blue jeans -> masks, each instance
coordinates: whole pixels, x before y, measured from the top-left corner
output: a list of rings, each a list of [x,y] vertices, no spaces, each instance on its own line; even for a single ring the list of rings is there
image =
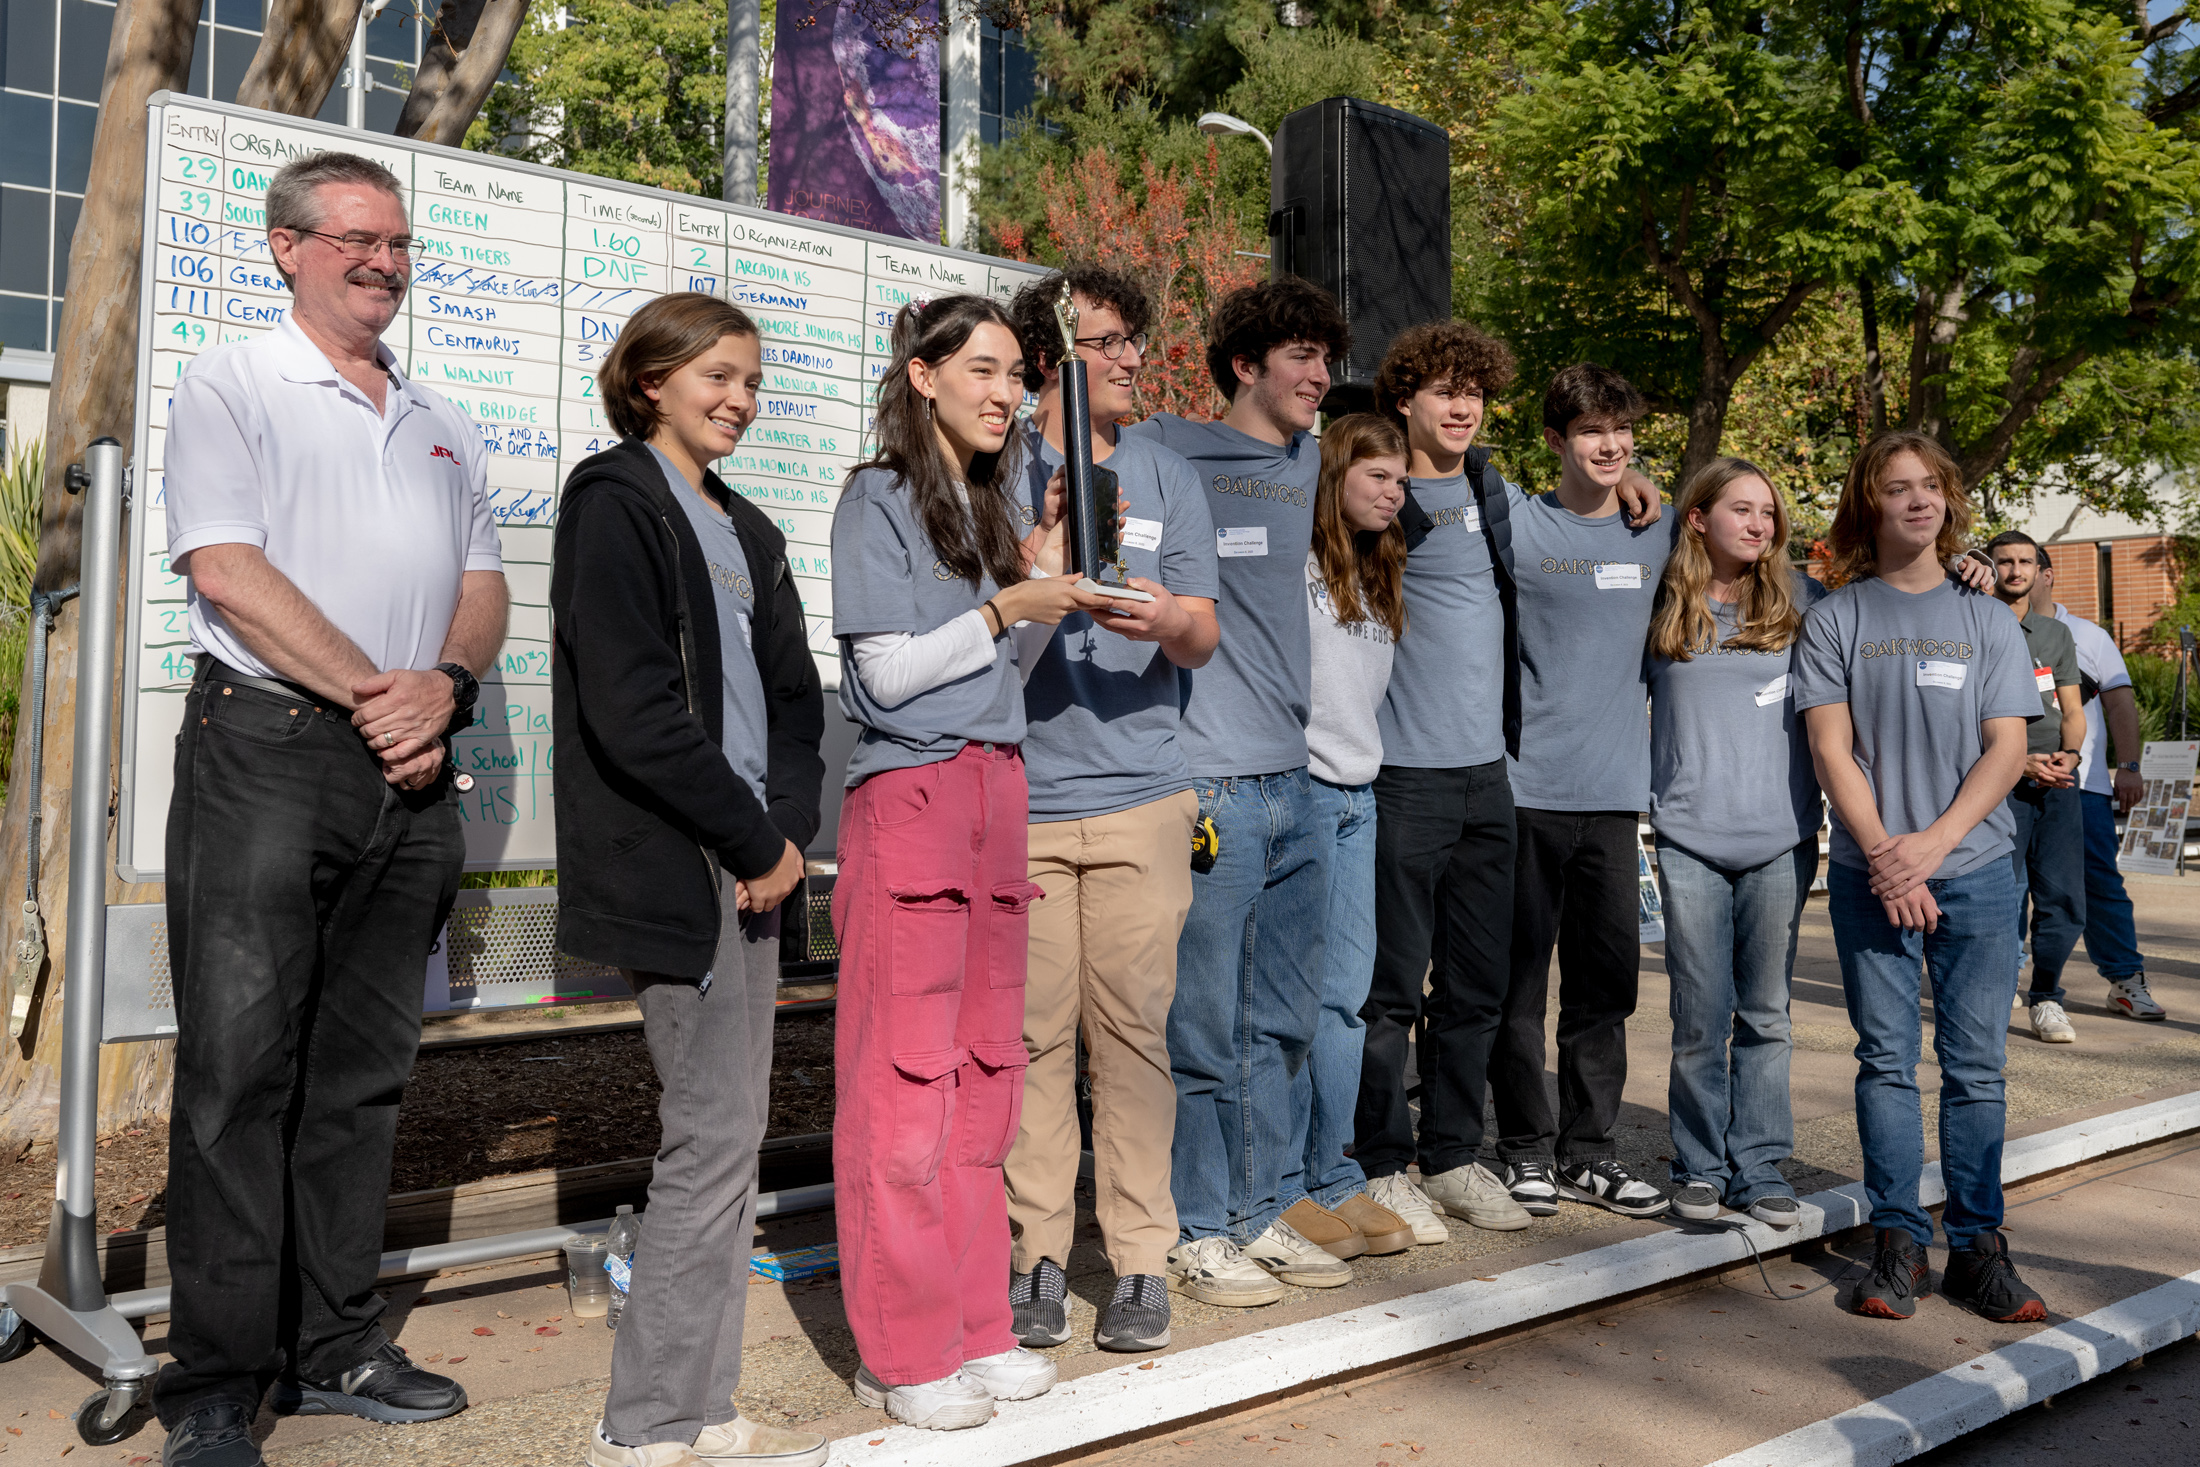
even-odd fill
[[[2000,1227],[2003,1215],[2001,1169],[2006,1108],[2002,1073],[2008,1017],[2014,992],[2017,896],[2006,863],[1995,859],[1961,877],[1927,883],[1941,911],[1933,933],[1906,932],[1889,921],[1865,871],[1836,863],[1829,870],[1830,911],[1851,1023],[1858,1033],[1855,1099],[1872,1227],[1905,1229],[1922,1247],[1930,1243],[1934,1227],[1918,1198],[1923,1158],[1922,1110],[1915,1072],[1921,1050],[1920,969],[1930,983],[1935,1017],[1934,1048],[1942,1072],[1938,1143],[1948,1196],[1941,1223],[1950,1248],[1962,1247],[1980,1232]]]
[[[1321,1008],[1334,820],[1325,825],[1311,775],[1304,767],[1279,774],[1194,780],[1201,817],[1213,820],[1221,847],[1212,871],[1192,873],[1193,899],[1178,946],[1178,982],[1166,1030],[1177,1102],[1172,1154],[1172,1187],[1183,1238],[1226,1236],[1241,1244],[1252,1242],[1299,1195],[1285,1195],[1284,1177],[1299,1164],[1293,1160],[1293,1082],[1309,1060]]]
[[[1282,1183],[1283,1197],[1311,1196],[1322,1207],[1333,1207],[1365,1189],[1365,1173],[1351,1155],[1366,1028],[1361,1012],[1370,991],[1375,955],[1374,882],[1377,815],[1372,785],[1338,786],[1316,778],[1313,783],[1319,829],[1331,837],[1326,939],[1318,1019],[1309,1060],[1294,1081],[1292,1095],[1294,1134]]]
[[[1791,1048],[1789,1002],[1800,914],[1817,869],[1816,837],[1756,868],[1729,869],[1706,862],[1679,847],[1659,841],[1658,862],[1663,899],[1673,1038],[1669,1107],[1675,1183],[1708,1183],[1730,1207],[1745,1209],[1764,1196],[1795,1194],[1776,1166],[1793,1152],[1793,1129],[1789,1085]]]
[[[2115,982],[2131,978],[2144,972],[2144,961],[2137,945],[2133,907],[2116,863],[2117,845],[2112,796],[2082,791],[2081,798],[2085,861],[2085,923],[2083,937],[2088,957],[2106,981]]]
[[[2026,1000],[2031,1004],[2064,999],[2061,972],[2084,930],[2086,919],[2086,879],[2081,794],[2076,788],[2043,788],[2022,780],[2005,800],[2017,824],[2010,864],[2019,901],[2016,928],[2020,945],[2026,937],[2026,902],[2029,898],[2030,947],[2034,972]]]

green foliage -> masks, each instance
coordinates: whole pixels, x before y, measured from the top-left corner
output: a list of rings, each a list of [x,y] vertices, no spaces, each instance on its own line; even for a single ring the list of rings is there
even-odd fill
[[[2127,667],[2132,678],[2142,742],[2162,741],[2175,737],[2174,712],[2176,665],[2172,658],[2154,655],[2133,655],[2127,658]],[[2200,730],[2200,678],[2187,673],[2187,731]],[[2163,625],[2175,627],[2166,617]]]
[[[0,474],[0,799],[4,799],[21,712],[20,699],[30,621],[29,603],[36,562],[41,516],[41,494],[45,460],[43,442],[15,451]]]

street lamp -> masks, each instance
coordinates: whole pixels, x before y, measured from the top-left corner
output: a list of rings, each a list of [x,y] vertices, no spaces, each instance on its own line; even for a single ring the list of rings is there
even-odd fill
[[[1271,157],[1274,149],[1267,134],[1251,124],[1237,117],[1217,112],[1207,112],[1198,117],[1196,125],[1202,133],[1211,136],[1250,136],[1258,140]]]

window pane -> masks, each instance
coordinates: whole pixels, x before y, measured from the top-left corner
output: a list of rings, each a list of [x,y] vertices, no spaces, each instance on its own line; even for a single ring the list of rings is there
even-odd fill
[[[56,196],[53,201],[54,226],[53,291],[56,295],[64,294],[66,288],[69,251],[81,208],[82,200],[65,196]]]
[[[224,26],[238,26],[254,31],[261,30],[263,23],[263,0],[213,0],[206,8],[209,18]]]
[[[1001,110],[1001,42],[996,34],[981,40],[979,55],[980,98],[979,109],[982,114],[998,115]]]
[[[203,24],[197,29],[187,90],[191,96],[209,97],[208,80],[214,32],[210,26]]]
[[[64,0],[59,51],[59,94],[95,103],[99,100],[112,23],[117,11],[111,6],[94,4],[87,0]]]
[[[56,0],[7,0],[5,42],[5,86],[41,92],[52,92],[54,70],[53,53]]]
[[[256,38],[231,31],[217,31],[215,35],[213,62],[213,98],[233,103],[257,46]]]
[[[339,84],[332,85],[316,117],[324,123],[343,125],[346,119],[347,90]]]
[[[0,346],[29,351],[43,351],[47,349],[47,299],[42,296],[34,298],[0,295]]]
[[[1036,79],[1035,63],[1029,50],[1021,46],[1004,46],[1003,56],[1004,90],[1003,116],[1016,117],[1028,113],[1033,105]]]
[[[0,182],[46,187],[49,181],[53,104],[48,98],[0,94],[0,137],[6,138],[6,145],[0,148]]]
[[[385,7],[380,15],[370,21],[367,28],[367,48],[372,56],[400,59],[410,66],[415,56],[415,34],[418,28],[413,19],[412,6],[408,4],[390,4]]]
[[[55,187],[66,192],[81,193],[86,191],[97,117],[97,108],[64,101],[57,104]]]
[[[0,290],[27,291],[43,295],[46,291],[49,217],[49,194],[0,187]]]

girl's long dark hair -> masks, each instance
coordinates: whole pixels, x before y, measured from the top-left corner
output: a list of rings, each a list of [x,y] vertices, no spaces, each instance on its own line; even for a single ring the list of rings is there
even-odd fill
[[[958,294],[900,308],[893,323],[893,360],[881,380],[876,418],[877,448],[858,468],[877,467],[893,473],[909,490],[918,518],[940,561],[958,577],[975,582],[985,573],[1001,588],[1027,579],[1005,481],[1022,458],[1022,422],[1014,416],[1001,452],[975,456],[968,477],[969,511],[966,515],[955,493],[955,473],[934,428],[928,400],[910,383],[909,366],[914,359],[935,367],[961,350],[977,327],[990,321],[1016,336],[1014,324],[1003,307],[978,295]]]
[[[1332,421],[1322,434],[1313,544],[1338,622],[1345,625],[1369,619],[1383,626],[1395,640],[1405,635],[1407,618],[1402,589],[1407,550],[1404,530],[1395,519],[1380,532],[1355,530],[1344,518],[1342,502],[1344,475],[1357,461],[1382,455],[1406,461],[1408,445],[1403,431],[1387,418],[1374,414],[1353,414]]]

